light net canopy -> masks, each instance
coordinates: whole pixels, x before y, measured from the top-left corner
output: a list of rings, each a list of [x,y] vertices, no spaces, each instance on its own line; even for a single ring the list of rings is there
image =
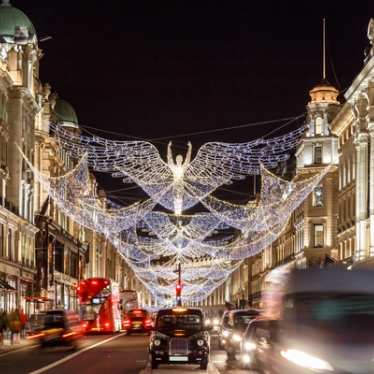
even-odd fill
[[[93,136],[83,136],[55,125],[50,125],[61,146],[77,161],[75,168],[65,174],[57,177],[45,176],[25,158],[36,179],[47,191],[61,211],[83,226],[104,234],[123,256],[138,278],[160,304],[168,304],[174,301],[178,265],[182,267],[183,297],[184,302],[200,302],[223,283],[231,273],[237,269],[245,258],[257,254],[278,238],[285,226],[291,212],[295,210],[321,181],[330,168],[323,168],[308,178],[295,178],[289,182],[268,171],[286,159],[299,141],[305,128],[300,128],[284,135],[270,139],[258,139],[244,143],[206,143],[198,151],[195,158],[191,160],[192,146],[189,142],[187,154],[173,157],[171,142],[168,146],[166,161],[162,159],[156,147],[146,141],[115,141]],[[121,177],[124,183],[135,183],[145,191],[150,198],[122,208],[108,208],[90,187],[90,170],[109,173],[116,177]],[[258,198],[241,205],[217,198],[212,193],[219,187],[250,175],[260,175],[261,190]],[[201,209],[192,214],[184,214],[185,210],[193,207]]]

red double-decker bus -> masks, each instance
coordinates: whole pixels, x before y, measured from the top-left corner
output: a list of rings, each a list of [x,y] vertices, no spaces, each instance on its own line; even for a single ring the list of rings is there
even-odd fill
[[[116,332],[121,330],[121,317],[119,293],[118,285],[108,279],[102,278],[90,278],[80,282],[79,286],[77,288],[77,293],[79,298],[80,310],[80,315],[82,323],[82,326],[86,332]]]

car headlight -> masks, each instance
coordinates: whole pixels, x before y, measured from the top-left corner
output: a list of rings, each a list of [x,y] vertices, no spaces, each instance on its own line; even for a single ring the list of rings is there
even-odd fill
[[[206,319],[205,321],[205,325],[208,326],[211,324],[211,320],[210,319]]]
[[[198,346],[202,347],[204,344],[204,340],[200,339],[199,338],[196,342]]]
[[[220,319],[217,318],[213,319],[213,324],[214,326],[218,326],[219,324],[219,320]]]
[[[223,330],[222,333],[223,336],[227,338],[229,335],[230,334],[229,331],[225,330]]]
[[[244,350],[248,352],[251,351],[252,351],[256,349],[256,344],[254,342],[250,341],[245,341],[244,344]]]
[[[302,367],[316,370],[327,371],[332,371],[334,370],[328,362],[321,359],[308,354],[308,353],[294,349],[289,349],[285,351],[281,351],[282,357],[295,364]]]
[[[248,354],[243,354],[241,357],[241,359],[244,365],[245,364],[249,364],[251,361],[251,356]]]
[[[236,334],[235,333],[232,337],[232,340],[235,342],[240,342],[242,341],[242,337],[240,335]]]
[[[159,339],[155,339],[153,342],[154,345],[156,346],[160,346],[161,344],[161,340]]]

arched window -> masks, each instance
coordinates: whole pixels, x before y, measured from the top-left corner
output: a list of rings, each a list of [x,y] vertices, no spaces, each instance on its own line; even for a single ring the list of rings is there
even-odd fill
[[[322,124],[323,126],[323,119],[321,117],[317,117],[315,121],[315,135],[322,135],[323,133]]]

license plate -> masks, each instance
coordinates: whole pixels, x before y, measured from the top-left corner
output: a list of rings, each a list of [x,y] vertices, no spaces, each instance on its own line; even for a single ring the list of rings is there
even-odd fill
[[[188,362],[188,357],[186,356],[171,356],[170,358],[169,356],[169,361],[176,362]]]

